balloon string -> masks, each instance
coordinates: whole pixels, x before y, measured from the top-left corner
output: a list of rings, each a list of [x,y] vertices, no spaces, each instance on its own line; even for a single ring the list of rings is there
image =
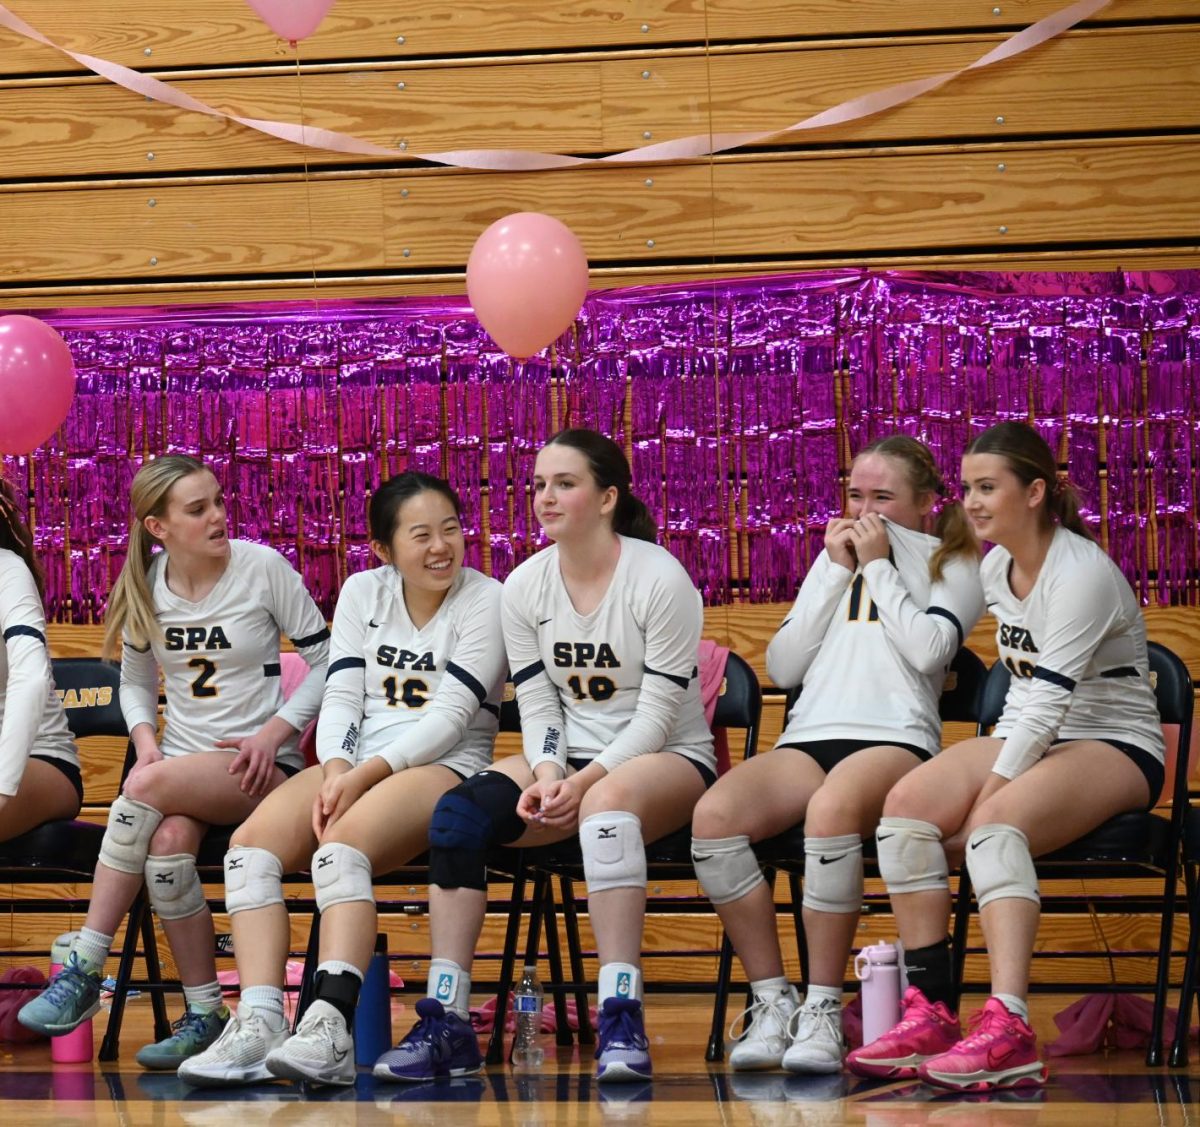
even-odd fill
[[[311,186],[307,156],[307,149],[302,142],[301,150],[303,161],[304,190],[307,218],[310,249],[310,262],[312,275],[314,312],[320,314],[316,259],[317,255],[311,196]],[[291,44],[295,53],[295,57],[301,136],[304,137],[306,122],[299,45],[299,40],[292,40]]]

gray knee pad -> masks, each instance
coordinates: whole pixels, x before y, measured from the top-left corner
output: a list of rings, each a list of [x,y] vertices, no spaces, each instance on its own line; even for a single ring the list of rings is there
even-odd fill
[[[883,817],[880,822],[876,835],[879,868],[889,893],[902,894],[925,891],[949,890],[948,866],[939,829],[931,823],[907,818]]]
[[[161,812],[141,802],[119,795],[112,804],[106,830],[100,846],[99,859],[111,869],[135,875],[143,875],[152,838],[164,816]]]
[[[1037,876],[1026,835],[1016,827],[1000,824],[990,824],[977,827],[968,838],[966,853],[966,863],[979,907],[983,908],[994,900],[1010,898],[1020,898],[1040,904]]]
[[[579,832],[585,877],[589,894],[624,887],[645,888],[647,879],[647,865],[640,820],[633,814],[621,811],[612,811],[589,816],[581,823]]]
[[[342,843],[333,843],[317,849],[312,858],[312,875],[318,908],[323,912],[337,904],[352,902],[374,903],[371,862],[361,851]]]
[[[148,896],[152,906],[159,918],[164,920],[183,919],[195,915],[206,907],[204,891],[196,870],[196,858],[190,854],[183,853],[171,855],[147,857],[144,869]]]
[[[863,880],[862,839],[858,833],[826,837],[805,838],[805,861],[803,891],[803,907],[817,911],[846,914],[859,912],[862,908]]]
[[[751,892],[755,887],[764,882],[763,874],[752,848],[749,836],[744,834],[718,839],[692,838],[691,854],[698,881],[704,893],[715,906],[738,900]]]
[[[224,858],[226,901],[226,910],[231,916],[238,912],[284,903],[282,891],[282,865],[280,859],[268,850],[250,846],[234,846],[229,849]]]

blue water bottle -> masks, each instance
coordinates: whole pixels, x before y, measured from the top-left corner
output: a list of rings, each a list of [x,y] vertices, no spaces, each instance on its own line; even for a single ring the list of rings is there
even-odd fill
[[[365,975],[355,1016],[354,1029],[355,1061],[358,1066],[372,1066],[381,1055],[392,1046],[390,977],[386,934],[377,934],[376,945]]]

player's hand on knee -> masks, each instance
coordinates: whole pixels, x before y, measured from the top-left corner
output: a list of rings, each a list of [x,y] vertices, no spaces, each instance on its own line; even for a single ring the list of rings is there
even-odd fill
[[[165,758],[159,746],[155,745],[151,750],[138,750],[135,761],[126,778],[126,785],[140,770],[153,763],[160,762]]]
[[[277,747],[258,735],[228,740],[218,740],[215,745],[219,749],[236,750],[236,754],[228,769],[230,775],[243,774],[240,788],[248,797],[259,797],[267,792],[274,771]]]

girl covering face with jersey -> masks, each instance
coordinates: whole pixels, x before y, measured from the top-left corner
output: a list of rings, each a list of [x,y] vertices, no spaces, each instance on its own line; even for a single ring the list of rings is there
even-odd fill
[[[181,1061],[210,1045],[229,1019],[216,978],[213,924],[195,866],[195,855],[209,826],[240,823],[286,776],[300,769],[299,731],[317,712],[327,659],[329,630],[295,570],[274,549],[228,538],[224,495],[212,472],[191,458],[170,455],[145,463],[134,478],[130,495],[134,513],[125,565],[111,594],[106,615],[106,653],[122,639],[121,704],[137,759],[110,811],[85,924],[62,970],[41,995],[22,1008],[19,1021],[49,1036],[68,1033],[99,1008],[100,981],[115,931],[143,884],[169,940],[182,978],[187,1009],[167,1039],[141,1049],[136,1058],[146,1068],[175,1070]],[[290,700],[282,701],[279,652],[281,631],[289,637],[311,670]],[[165,729],[158,739],[159,671],[166,695]]]
[[[999,657],[1013,674],[1003,713],[991,736],[961,742],[899,781],[888,797],[877,835],[880,870],[887,884],[904,948],[909,981],[901,1024],[847,1058],[854,1073],[891,1078],[919,1077],[941,1087],[969,1090],[1039,1084],[1047,1078],[1027,1016],[1028,971],[1039,920],[1038,886],[1032,858],[1065,846],[1121,812],[1153,805],[1163,786],[1164,741],[1150,683],[1144,620],[1128,582],[1086,530],[1073,488],[1058,478],[1056,460],[1044,440],[1024,423],[1006,422],[982,432],[962,458],[964,506],[978,537],[996,544],[983,562],[982,577],[988,608],[998,620]],[[964,854],[988,947],[993,993],[964,1040],[952,1009],[953,987],[947,927],[950,908],[947,868]]]
[[[0,841],[7,841],[47,821],[74,818],[81,806],[83,791],[78,753],[61,703],[55,691],[45,633],[42,569],[34,554],[32,537],[18,510],[11,483],[0,476],[0,664]]]
[[[341,590],[334,617],[329,668],[317,732],[318,765],[304,770],[274,792],[235,833],[225,860],[227,909],[231,915],[242,991],[238,1010],[215,1045],[180,1066],[180,1078],[199,1087],[247,1084],[283,1077],[319,1084],[352,1085],[356,1076],[352,1036],[354,1008],[378,930],[371,878],[395,869],[425,850],[433,806],[446,791],[490,763],[507,667],[500,627],[500,583],[462,564],[465,549],[458,497],[446,482],[422,473],[406,472],[387,481],[371,498],[369,516],[373,550],[384,566],[349,577]],[[291,937],[280,877],[304,868],[312,872],[321,919],[321,947],[314,1000],[291,1038],[284,1014],[284,970]]]
[[[862,903],[862,838],[874,831],[891,784],[936,754],[942,745],[938,701],[951,660],[983,611],[977,548],[960,505],[943,504],[934,536],[924,531],[944,484],[928,449],[914,438],[893,435],[860,452],[849,472],[848,516],[829,521],[823,550],[805,578],[793,608],[767,649],[767,671],[779,687],[804,686],[774,750],[735,766],[698,804],[693,820],[693,858],[701,885],[714,904],[745,968],[753,992],[744,1030],[729,1059],[734,1069],[784,1068],[799,1073],[839,1071],[842,1066],[841,989]],[[784,975],[772,898],[751,846],[803,820],[805,832],[804,924],[809,954],[809,981],[804,1005]]]
[[[538,846],[579,834],[600,963],[598,1077],[602,1082],[650,1078],[651,1066],[642,1018],[640,957],[646,889],[645,844],[685,825],[696,801],[716,775],[713,741],[702,711],[696,667],[702,620],[701,600],[685,571],[667,552],[653,543],[655,528],[643,505],[631,495],[629,465],[618,445],[593,430],[561,431],[537,455],[534,477],[534,510],[552,544],[515,569],[504,585],[502,608],[504,637],[521,715],[524,755],[507,758],[447,793],[436,808],[431,829],[430,900],[434,945],[427,997],[417,1004],[418,1024],[376,1067],[376,1075],[410,1082],[477,1072],[482,1063],[468,1014],[471,962],[486,910],[486,855],[493,845]]]

